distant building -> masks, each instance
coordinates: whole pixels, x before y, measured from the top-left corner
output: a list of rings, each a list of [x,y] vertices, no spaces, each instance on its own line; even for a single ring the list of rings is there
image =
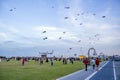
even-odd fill
[[[41,58],[46,58],[47,56],[47,54],[43,54],[42,53]]]

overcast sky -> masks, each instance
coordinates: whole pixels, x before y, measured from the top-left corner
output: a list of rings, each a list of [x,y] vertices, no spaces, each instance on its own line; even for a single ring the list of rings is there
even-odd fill
[[[74,54],[81,55],[87,55],[88,51],[88,49],[92,47],[96,49],[97,54],[101,53],[102,52],[107,55],[120,54],[120,5],[120,1],[118,0],[0,0],[0,55],[7,56],[38,56],[40,51],[41,52],[50,52],[54,49],[54,54],[51,56],[62,56],[60,55],[67,56],[74,56]]]

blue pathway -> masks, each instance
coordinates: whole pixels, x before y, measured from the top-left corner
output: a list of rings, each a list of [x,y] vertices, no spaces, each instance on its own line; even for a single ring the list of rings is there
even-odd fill
[[[114,80],[114,75],[113,66],[113,62],[111,61],[100,70],[91,78],[89,79],[92,80]]]
[[[71,74],[61,77],[55,80],[84,80],[93,73],[95,72],[92,68],[92,67],[91,65],[88,69],[88,71],[85,71],[85,69],[81,70]],[[101,66],[105,64],[107,62],[103,62],[100,64]]]

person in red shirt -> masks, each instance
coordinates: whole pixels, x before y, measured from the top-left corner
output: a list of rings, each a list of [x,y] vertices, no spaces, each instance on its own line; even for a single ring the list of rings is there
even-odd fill
[[[25,62],[25,58],[23,58],[22,60],[22,64],[24,67]]]
[[[97,57],[96,62],[97,70],[98,70],[100,62],[100,61]]]
[[[85,66],[85,70],[87,71],[87,67],[89,62],[87,58],[83,61],[83,62]]]

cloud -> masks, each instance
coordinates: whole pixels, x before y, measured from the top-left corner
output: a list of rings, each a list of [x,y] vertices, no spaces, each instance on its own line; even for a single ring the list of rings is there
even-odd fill
[[[7,37],[6,33],[2,32],[0,32],[0,43],[6,40],[7,38]]]
[[[9,44],[14,43],[14,41],[4,41],[4,44]]]
[[[75,36],[73,35],[77,35],[71,32],[69,32],[69,30],[65,28],[60,27],[46,26],[40,26],[29,28],[30,29],[26,31],[16,27],[11,26],[7,28],[6,31],[8,32],[4,33],[0,33],[0,37],[1,36],[5,38],[7,39],[5,41],[4,39],[4,44],[6,44],[6,46],[8,46],[7,44],[11,42],[11,41],[15,41],[14,45],[17,45],[19,47],[28,47],[39,46],[39,44],[42,46],[46,46],[55,45],[57,44],[58,46],[62,44],[70,44],[70,42],[73,42],[73,44],[75,39],[77,41],[78,38]],[[48,37],[48,40],[44,41],[43,39],[44,37]],[[62,40],[59,39],[59,37],[62,37]],[[43,31],[46,31],[46,33],[43,33]],[[62,32],[66,32],[65,34]]]
[[[6,33],[2,32],[0,32],[0,37],[5,38],[7,37]]]
[[[39,27],[35,27],[34,30],[39,31],[55,31],[56,29],[56,27],[54,27],[48,26],[50,27],[46,26],[37,26]]]

